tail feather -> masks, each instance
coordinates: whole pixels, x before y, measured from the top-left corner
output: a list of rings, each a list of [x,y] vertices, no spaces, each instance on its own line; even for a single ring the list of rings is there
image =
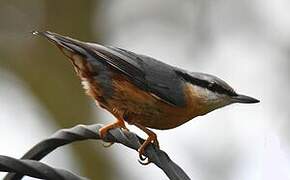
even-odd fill
[[[60,48],[63,53],[71,58],[71,57],[73,54],[77,54],[83,56],[88,56],[88,54],[84,47],[85,45],[84,43],[77,40],[73,39],[69,37],[62,36],[58,34],[47,31],[42,32],[40,31],[33,31],[32,34],[34,35],[38,35],[44,37],[54,44]]]
[[[32,34],[42,36],[44,37],[60,48],[65,55],[72,59],[74,54],[80,55],[86,61],[90,63],[95,60],[96,60],[104,64],[106,64],[119,71],[132,78],[136,78],[139,82],[138,77],[144,78],[143,72],[139,69],[138,64],[129,58],[125,56],[117,51],[111,48],[111,49],[107,47],[97,44],[82,42],[69,37],[63,36],[56,33],[51,32],[47,31],[42,32],[40,31],[33,31]]]
[[[83,42],[51,32],[47,31],[42,32],[38,31],[33,31],[33,35],[38,35],[44,37],[54,44],[59,47],[64,54],[69,57],[77,71],[81,72],[88,72],[91,74],[107,75],[113,70],[127,77],[129,81],[141,89],[154,94],[170,104],[183,106],[184,102],[182,93],[183,91],[178,77],[171,66],[167,65],[149,57],[118,48],[110,47],[92,43]],[[110,77],[108,75],[108,81],[109,83]],[[166,81],[170,79],[172,81]]]

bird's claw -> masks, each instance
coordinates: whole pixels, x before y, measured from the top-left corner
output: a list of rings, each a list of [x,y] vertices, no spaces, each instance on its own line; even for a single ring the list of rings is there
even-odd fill
[[[102,143],[103,147],[107,148],[112,146],[114,143],[115,142],[104,142],[106,143]]]
[[[109,128],[102,128],[99,130],[100,138],[104,140],[105,136],[108,132],[110,130],[114,128],[117,128],[115,127],[111,127]],[[103,147],[107,148],[112,146],[114,143],[115,142],[105,142],[104,144],[103,142]],[[129,129],[125,126],[120,126],[122,127],[118,127],[121,128],[122,130],[129,131]]]
[[[139,154],[139,157],[138,162],[142,165],[147,165],[151,163],[151,162],[148,157],[145,156],[141,154]]]
[[[142,165],[147,165],[151,163],[151,162],[148,157],[144,155],[145,153],[145,149],[147,145],[143,146],[145,145],[140,145],[142,146],[138,149],[139,157],[138,162]]]
[[[119,128],[123,129],[127,131],[129,131],[129,130],[125,125],[123,120],[117,120],[117,121],[113,123],[103,127],[99,129],[99,133],[100,139],[104,140],[105,136],[108,132],[110,130],[115,128]],[[109,147],[115,143],[112,142],[108,142],[108,144],[103,144],[104,147]]]
[[[139,155],[139,159],[138,162],[143,165],[147,165],[151,163],[151,159],[150,161],[149,158],[145,156],[145,150],[149,144],[150,145],[152,142],[158,149],[160,148],[158,140],[157,140],[156,136],[152,135],[154,136],[149,136],[149,138],[139,147],[138,151]]]

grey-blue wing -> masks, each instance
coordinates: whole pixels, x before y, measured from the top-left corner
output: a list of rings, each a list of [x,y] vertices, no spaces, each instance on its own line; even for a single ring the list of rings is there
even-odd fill
[[[115,51],[122,55],[122,60],[134,66],[127,66],[125,72],[132,68],[138,69],[139,72],[142,73],[144,78],[141,81],[146,90],[154,94],[166,102],[176,106],[185,106],[185,101],[183,91],[183,80],[176,73],[173,67],[169,65],[144,55],[140,55],[123,49],[113,47],[109,47],[110,49]],[[138,82],[139,79],[135,79],[136,74],[132,74],[133,80]]]
[[[181,78],[176,73],[174,67],[159,61],[147,56],[137,54],[123,49],[112,47],[108,47],[92,43],[87,43],[83,42],[67,37],[59,35],[55,33],[47,32],[39,32],[37,33],[46,37],[53,42],[65,48],[86,58],[90,63],[95,64],[91,61],[98,61],[102,63],[107,66],[111,67],[127,76],[136,86],[143,90],[151,93],[157,96],[165,102],[172,105],[179,106],[185,106],[185,98],[183,92],[183,82]]]

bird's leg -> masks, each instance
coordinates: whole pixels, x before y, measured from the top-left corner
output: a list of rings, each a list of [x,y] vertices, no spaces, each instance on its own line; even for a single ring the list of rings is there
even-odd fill
[[[127,127],[125,126],[125,122],[121,119],[116,119],[118,120],[114,122],[103,127],[99,129],[99,134],[101,139],[103,139],[105,135],[110,129],[117,128],[119,127],[124,129],[128,131],[129,131]],[[115,144],[111,142],[107,145],[104,145],[104,147],[109,147],[113,144]]]
[[[154,143],[159,149],[159,143],[157,139],[157,135],[153,132],[145,127],[139,124],[135,124],[137,123],[133,124],[143,131],[148,135],[148,137],[144,142],[139,148],[138,150],[139,154],[139,157],[141,161],[138,161],[143,165],[149,165],[147,164],[152,163],[148,160],[147,162],[142,162],[145,161],[147,158],[148,157],[144,157],[144,153],[147,146],[151,143]]]

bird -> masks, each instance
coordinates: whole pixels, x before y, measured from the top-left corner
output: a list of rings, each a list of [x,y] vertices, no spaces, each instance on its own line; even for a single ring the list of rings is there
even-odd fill
[[[175,128],[189,121],[198,116],[202,116],[219,108],[235,103],[256,103],[260,102],[258,99],[237,93],[231,86],[221,79],[213,75],[197,72],[193,72],[167,64],[148,56],[135,53],[126,49],[94,43],[81,41],[49,31],[33,31],[32,33],[46,38],[60,49],[64,55],[68,57],[86,92],[96,103],[100,107],[110,112],[116,118],[114,122],[100,128],[99,133],[102,139],[110,129],[117,128],[128,130],[126,123],[137,127],[146,133],[148,137],[138,149],[140,159],[144,161],[144,152],[148,145],[152,143],[160,148],[157,136],[151,129],[165,130]]]

